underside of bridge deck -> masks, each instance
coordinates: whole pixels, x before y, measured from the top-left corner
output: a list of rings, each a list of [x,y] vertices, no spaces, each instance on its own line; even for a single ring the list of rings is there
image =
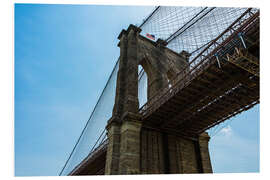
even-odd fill
[[[155,112],[150,116],[143,120],[145,126],[150,126],[158,128],[174,130],[187,135],[198,134],[212,126],[225,120],[230,117],[250,108],[259,102],[259,78],[240,68],[229,62],[221,61],[221,68],[215,63],[209,66],[207,70],[191,81],[191,83],[163,105]]]
[[[225,51],[218,59],[214,56],[210,59],[208,63],[203,65],[194,73],[187,76],[186,79],[188,79],[187,85],[175,94],[167,101],[149,115],[143,115],[143,126],[165,130],[187,136],[195,136],[203,132],[213,126],[235,115],[252,107],[259,102],[259,22],[258,20],[248,29],[246,29],[244,41],[243,43],[238,37],[232,37],[226,45],[222,47],[220,52]],[[242,47],[244,42],[246,47]],[[181,81],[177,86],[181,85]],[[173,91],[167,93],[173,93]]]

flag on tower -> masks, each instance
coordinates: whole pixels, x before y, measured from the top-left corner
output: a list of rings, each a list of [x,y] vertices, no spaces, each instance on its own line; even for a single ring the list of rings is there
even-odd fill
[[[146,32],[146,37],[151,38],[149,39],[155,40],[155,36],[151,34],[147,33]]]

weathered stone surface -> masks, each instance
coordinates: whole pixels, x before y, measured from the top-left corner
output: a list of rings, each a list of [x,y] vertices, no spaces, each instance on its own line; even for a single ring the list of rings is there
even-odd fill
[[[176,136],[177,135],[168,134],[165,136],[166,140],[164,142],[164,133],[154,130],[143,128],[141,132],[141,155],[141,174],[163,174],[167,173],[171,174],[188,173],[201,173],[200,164],[204,165],[203,166],[203,173],[211,173],[211,164],[210,159],[207,159],[209,154],[208,149],[199,149],[200,154],[195,154],[197,153],[195,143],[201,142],[205,142],[205,139],[195,140],[188,139]],[[198,155],[202,156],[201,161],[198,157]]]
[[[181,157],[182,173],[199,173],[196,156],[195,150],[194,143],[193,141],[181,138],[180,142],[180,149]]]
[[[141,122],[139,121],[135,121],[131,119],[132,120],[125,120],[122,125],[121,130],[121,139],[120,154],[119,173],[122,174],[140,174],[140,138]]]
[[[120,153],[120,136],[121,128],[119,123],[112,122],[107,126],[107,130],[108,134],[107,133],[109,143],[108,144],[106,157],[105,174],[109,174],[113,175],[114,174],[118,174],[119,159]]]
[[[188,66],[188,64],[186,56],[180,55],[165,47],[166,43],[162,40],[158,38],[157,42],[153,42],[139,35],[138,40],[138,58],[139,63],[144,69],[147,75],[148,79],[148,87],[147,94],[149,99],[155,95],[159,91],[168,85],[169,81],[171,81],[176,74],[183,70],[183,68]]]
[[[208,143],[209,137],[205,135],[200,136],[196,143],[192,140],[176,136],[158,129],[152,129],[142,128],[142,123],[138,114],[139,105],[138,98],[138,66],[141,65],[144,69],[147,75],[148,81],[147,87],[148,100],[165,87],[172,83],[172,79],[188,65],[189,53],[184,51],[179,54],[165,47],[167,43],[159,38],[156,43],[140,35],[139,36],[140,29],[133,25],[130,25],[127,30],[123,30],[119,35],[120,58],[118,74],[114,109],[112,118],[109,121],[107,127],[109,143],[108,144],[105,174],[153,174],[176,173],[185,173],[212,172],[208,149]]]
[[[203,172],[206,173],[212,173],[212,167],[209,153],[208,144],[210,138],[208,134],[205,132],[206,133],[202,133],[199,137],[200,152],[201,154],[202,164]]]

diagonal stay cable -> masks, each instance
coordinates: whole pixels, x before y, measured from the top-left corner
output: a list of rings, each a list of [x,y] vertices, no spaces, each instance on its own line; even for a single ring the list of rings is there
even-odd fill
[[[69,173],[70,176],[73,172],[77,171],[77,169],[81,167],[82,164],[90,158],[91,158],[91,156],[102,144],[102,143],[106,142],[103,140],[106,138],[106,132],[105,134],[105,136],[104,137],[103,135],[104,135],[104,131],[105,132],[107,131],[106,130],[105,128],[99,137],[95,144],[90,151],[86,157]],[[103,138],[102,139],[99,144],[98,147],[95,147],[98,142],[101,138],[103,136]]]
[[[182,26],[176,31],[165,40],[166,41],[168,42],[169,39],[173,37],[180,31],[188,24],[197,17],[204,11],[209,7],[206,7],[203,9],[192,18]]]
[[[69,161],[77,146],[81,138],[84,133],[84,132],[90,121],[90,120],[94,113],[98,104],[101,99],[102,95],[103,95],[106,88],[109,83],[110,78],[111,80],[112,75],[116,68],[119,61],[119,60],[118,58],[117,62],[116,62],[111,74],[110,75],[107,81],[105,86],[102,91],[101,95],[100,95],[98,100],[88,120],[86,123],[86,124],[83,129],[83,130],[80,135],[76,143],[69,156],[66,162],[59,175],[61,176]]]
[[[91,149],[89,155],[92,153],[98,143],[100,139],[106,131],[105,127],[104,129],[99,137],[92,148]]]
[[[192,26],[208,14],[213,10],[216,8],[214,7],[210,9],[210,10],[200,17],[187,27],[183,30],[182,29],[189,23],[202,13],[205,9],[206,10],[207,7],[205,8],[200,12],[196,15],[188,22],[177,31],[171,36],[164,41],[167,41],[169,43],[184,32],[189,28]],[[180,32],[181,29],[182,31]]]
[[[207,47],[195,57],[193,59],[189,64],[190,65],[196,61],[204,52],[208,50],[208,48],[212,46],[216,41],[222,37],[225,33],[230,32],[231,29],[232,31],[232,27],[246,15],[253,8],[249,8],[244,12],[243,12],[241,16],[237,18],[234,22],[217,37],[216,37],[214,41],[211,41]],[[145,111],[146,107],[149,106],[150,103],[156,102],[156,101],[161,99],[162,96],[160,96],[161,92],[158,92],[150,98],[139,110],[140,112],[141,110]],[[254,16],[250,17],[249,18],[245,23],[244,25],[243,25],[233,32],[231,33],[235,34],[235,33],[240,31],[243,28],[255,18],[258,16],[258,11]],[[190,72],[194,70],[194,69],[200,65],[200,63],[196,65],[190,70],[189,70]],[[170,90],[165,88],[164,90],[166,90],[164,94],[163,92],[163,95],[168,93],[169,91]],[[184,72],[187,69],[184,69],[177,74],[178,75]],[[180,79],[182,79],[186,77],[188,75],[185,75],[185,76]],[[211,54],[212,54],[216,51],[212,51]],[[205,59],[207,59],[206,55],[204,58]],[[179,79],[177,83],[181,82],[179,81]],[[152,101],[154,102],[151,102]]]
[[[157,11],[160,7],[161,6],[157,6],[151,14],[147,17],[145,21],[143,21],[143,23],[138,27],[141,28],[155,13],[156,11],[157,13]]]
[[[210,40],[210,41],[198,48],[189,54],[192,54],[198,51],[213,41],[214,40]]]
[[[90,116],[83,129],[83,130],[80,135],[78,139],[67,160],[65,163],[65,164],[59,174],[61,176],[69,161],[77,146],[81,138],[84,133],[86,128],[90,121],[91,117],[92,117],[95,110],[108,84],[110,78],[111,78],[114,71],[119,61],[119,60],[118,58],[117,62],[116,62],[112,72],[109,77],[107,82],[98,100]],[[151,17],[160,7],[159,5],[158,7],[154,9],[154,10],[147,18],[139,27],[142,27]],[[143,74],[145,72],[144,71],[140,71],[139,75],[140,73],[141,77],[139,78],[141,78]]]

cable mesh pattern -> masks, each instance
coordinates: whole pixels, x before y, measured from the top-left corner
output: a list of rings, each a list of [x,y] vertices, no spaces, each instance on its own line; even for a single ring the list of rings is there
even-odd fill
[[[145,36],[148,33],[156,35],[156,39],[160,38],[166,40],[168,43],[167,47],[179,53],[184,50],[191,53],[190,61],[197,55],[215,38],[223,31],[248,8],[220,8],[198,7],[181,7],[163,6],[156,8],[142,25],[140,26],[142,30],[141,35]],[[119,62],[118,60],[97,103],[81,135],[60,174],[61,175],[67,175],[73,171],[84,159],[90,156],[100,144],[104,144],[106,137],[105,127],[108,121],[111,117],[114,104],[116,89],[116,84]],[[147,75],[139,65],[139,74],[138,95],[140,108],[147,102]],[[212,130],[213,134],[217,133],[216,130]]]
[[[85,158],[94,151],[96,147],[103,142],[106,137],[105,125],[107,125],[107,121],[112,117],[112,111],[114,104],[116,90],[116,86],[117,74],[119,66],[119,62],[118,60],[112,72],[102,93],[83,131],[69,158],[60,175],[67,175]]]
[[[168,43],[167,47],[179,53],[184,50],[192,54],[190,58],[191,59],[197,55],[208,43],[219,35],[223,31],[236,19],[248,8],[226,8],[218,7],[214,8],[206,7],[168,7],[159,7],[158,9],[147,22],[143,24],[141,34],[145,36],[146,32],[155,35],[156,39],[160,38],[167,41]]]
[[[158,8],[158,10],[154,13],[152,17],[148,19],[148,21],[141,27],[142,31],[142,34],[149,33],[156,35],[157,37],[165,40],[166,39],[175,32],[193,17],[203,9],[205,8],[201,7],[179,7],[163,6]]]

